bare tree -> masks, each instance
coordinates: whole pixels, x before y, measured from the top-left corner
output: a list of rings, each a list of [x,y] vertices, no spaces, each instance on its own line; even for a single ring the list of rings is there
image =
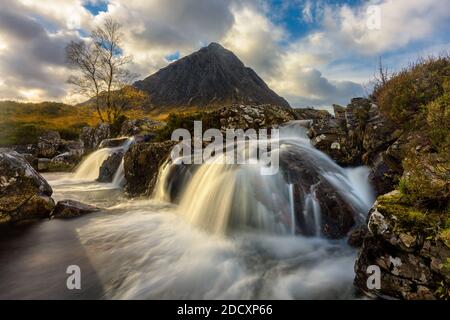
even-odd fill
[[[384,66],[383,65],[381,55],[379,58],[378,71],[377,69],[378,73],[377,75],[376,73],[374,77],[377,84],[377,85],[382,86],[386,84],[389,79],[389,75],[388,68]]]
[[[96,110],[102,122],[107,121],[111,123],[120,116],[128,105],[137,99],[145,99],[144,95],[136,89],[130,86],[131,83],[136,76],[128,71],[124,66],[132,61],[132,57],[123,55],[121,47],[122,33],[120,24],[108,17],[102,26],[97,27],[90,35],[87,41],[72,42],[67,45],[66,50],[66,57],[69,64],[78,69],[78,73],[69,77],[68,82],[76,87],[79,93],[91,99],[95,104]]]

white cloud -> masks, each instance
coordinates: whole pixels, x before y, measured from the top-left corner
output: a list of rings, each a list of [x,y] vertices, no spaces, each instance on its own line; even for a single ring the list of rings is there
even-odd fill
[[[272,8],[267,1],[237,0],[165,0],[109,0],[106,13],[123,24],[124,38],[123,48],[125,53],[134,56],[132,71],[146,76],[167,64],[166,56],[177,51],[184,56],[213,41],[219,42],[234,52],[247,65],[251,67],[278,93],[286,98],[295,106],[315,105],[320,107],[334,102],[345,103],[353,96],[362,94],[361,83],[368,80],[372,73],[370,63],[376,64],[378,55],[406,48],[417,41],[427,41],[436,35],[442,27],[446,27],[450,17],[450,0],[398,0],[370,1],[358,7],[328,5],[321,1],[299,0],[295,3],[299,19],[317,26],[302,38],[293,41],[280,18],[272,19]],[[101,13],[94,17],[82,4],[88,0],[18,0],[14,1],[0,0],[0,98],[39,100],[68,98],[68,87],[64,84],[68,74],[64,61],[64,47],[71,39],[80,39],[79,28],[88,31],[96,24],[101,23],[107,14]],[[379,4],[381,12],[381,30],[368,30],[366,23],[366,7],[372,4]],[[273,10],[282,15],[288,10],[292,10],[292,4],[282,1],[280,7]],[[405,56],[410,56],[410,52],[401,52]],[[400,62],[398,57],[389,61]]]

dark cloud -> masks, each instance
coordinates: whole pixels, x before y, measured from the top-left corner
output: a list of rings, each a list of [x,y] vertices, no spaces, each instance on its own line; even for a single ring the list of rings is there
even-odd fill
[[[333,104],[347,104],[351,98],[364,95],[364,89],[361,84],[350,81],[332,81],[323,76],[321,72],[316,69],[312,68],[301,67],[297,68],[291,67],[287,64],[284,71],[280,76],[284,81],[278,86],[279,93],[283,95],[289,101],[292,106],[299,107],[331,106]]]
[[[0,71],[3,86],[1,99],[10,98],[24,99],[21,92],[29,90],[38,90],[45,93],[46,97],[58,99],[65,97],[65,80],[67,76],[65,72],[65,46],[69,41],[78,39],[75,33],[61,30],[55,34],[49,34],[42,25],[43,21],[33,17],[32,13],[22,6],[13,3],[0,12],[0,38],[4,39],[7,48],[0,50]]]

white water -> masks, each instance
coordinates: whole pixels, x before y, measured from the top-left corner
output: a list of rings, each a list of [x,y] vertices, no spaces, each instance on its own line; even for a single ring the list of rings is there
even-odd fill
[[[77,168],[73,176],[73,180],[95,181],[98,177],[100,168],[104,161],[108,159],[111,155],[117,152],[126,152],[134,142],[134,138],[128,138],[121,146],[108,148],[104,148],[97,150],[89,155]],[[118,187],[122,187],[125,181],[124,176],[124,169],[123,158],[121,163],[113,178],[112,185]]]
[[[42,283],[46,289],[46,294],[51,294],[55,284],[51,281],[54,271],[40,268],[23,257],[40,257],[35,261],[44,261],[62,270],[74,262],[83,263],[80,257],[70,253],[82,251],[86,256],[87,265],[82,264],[83,286],[88,298],[141,299],[346,299],[355,297],[352,283],[354,275],[353,267],[356,253],[345,241],[295,235],[294,185],[286,183],[281,175],[260,176],[258,165],[242,167],[203,165],[195,172],[185,171],[181,180],[186,182],[179,205],[167,203],[169,196],[167,190],[174,183],[170,173],[174,167],[169,164],[161,169],[154,200],[126,199],[114,184],[95,183],[102,158],[112,150],[100,150],[88,157],[77,172],[79,179],[70,174],[46,174],[46,178],[53,187],[55,200],[70,198],[104,208],[102,212],[67,221],[52,220],[35,225],[34,237],[24,246],[26,254],[15,251],[17,264],[31,266],[27,274],[15,272],[16,268],[0,267],[0,271],[10,272],[15,281],[9,292],[26,292],[33,297],[29,284],[35,284],[35,297],[42,297]],[[281,146],[279,149],[302,150],[312,154],[317,165],[324,168],[323,174],[358,207],[367,207],[372,196],[367,181],[367,172],[364,168],[346,169],[339,168],[327,157],[311,147],[301,128],[291,126],[282,137],[291,147]],[[313,188],[307,194],[303,213],[308,216],[314,225],[316,235],[320,234],[320,210]],[[54,296],[60,299],[70,291],[55,289]],[[58,241],[45,241],[49,232],[59,235]],[[76,239],[63,241],[69,234]],[[89,288],[100,287],[100,293]],[[119,169],[115,176],[124,176]],[[49,228],[56,223],[63,224],[54,228]]]
[[[223,235],[230,231],[249,229],[270,234],[293,234],[298,227],[294,214],[293,186],[285,180],[280,172],[274,175],[267,176],[260,174],[261,165],[254,150],[250,150],[252,164],[242,165],[225,165],[224,154],[216,157],[213,163],[203,164],[189,179],[183,190],[178,210],[179,214],[189,223],[214,234]],[[286,152],[292,152],[301,156],[305,159],[307,164],[316,168],[318,175],[322,176],[332,184],[337,192],[351,205],[362,220],[373,202],[373,196],[367,181],[368,169],[363,167],[343,169],[338,166],[326,155],[312,147],[303,127],[299,126],[298,122],[294,122],[281,129],[280,143],[279,148],[272,147],[272,152],[281,155]],[[316,185],[311,185],[309,190],[303,193],[304,200],[303,209],[303,229],[310,230],[313,235],[321,236],[321,208],[316,193]],[[171,170],[175,170],[178,165],[172,164],[167,164],[161,169],[155,191],[156,200],[167,201],[169,197],[167,191],[169,185],[173,184]]]

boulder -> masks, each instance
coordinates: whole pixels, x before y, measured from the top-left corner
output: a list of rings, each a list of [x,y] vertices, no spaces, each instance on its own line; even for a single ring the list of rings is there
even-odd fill
[[[39,172],[45,172],[49,170],[50,166],[51,159],[45,158],[39,158],[38,161],[38,166],[37,168]]]
[[[379,198],[370,211],[368,221],[368,231],[365,237],[355,265],[355,276],[354,285],[370,296],[393,299],[447,299],[450,295],[450,270],[447,265],[450,260],[450,243],[446,243],[441,234],[449,232],[438,227],[444,225],[448,215],[443,212],[422,212],[419,208],[411,206],[403,201],[401,194],[396,190]],[[368,277],[373,273],[368,271],[369,266],[377,266],[381,270],[379,288],[368,287],[367,283]]]
[[[71,171],[78,164],[81,159],[81,157],[76,154],[72,154],[71,152],[65,152],[63,153],[58,155],[52,159],[51,160],[47,167],[47,171],[58,172]],[[39,170],[42,171],[44,170]]]
[[[255,106],[249,105],[231,105],[212,112],[208,116],[210,124],[209,127],[213,127],[219,128],[224,132],[228,129],[241,129],[246,130],[250,128],[257,130],[261,128],[276,128],[281,124],[297,119],[295,113],[290,109],[269,105],[259,105]]]
[[[59,151],[61,153],[69,152],[73,157],[77,157],[81,159],[81,158],[84,154],[84,146],[82,141],[70,141],[62,140],[61,143]]]
[[[125,143],[130,139],[127,137],[121,137],[119,138],[113,138],[102,140],[98,147],[98,149],[107,148],[113,148],[122,146]]]
[[[9,146],[8,148],[13,150],[20,154],[30,154],[36,157],[38,156],[38,148],[36,144],[27,144],[25,145],[17,145]]]
[[[126,152],[124,159],[124,168],[126,183],[125,190],[130,196],[151,195],[157,180],[159,169],[169,158],[171,150],[178,143],[173,141],[166,141],[164,142],[155,142],[135,144]]]
[[[344,130],[347,128],[346,109],[346,108],[339,105],[333,104],[333,109],[335,118],[339,126]]]
[[[327,118],[331,118],[332,116],[329,112],[325,110],[321,110],[310,108],[295,108],[297,109],[292,109],[293,114],[294,113],[296,120],[313,120]]]
[[[120,136],[128,136],[143,135],[156,132],[167,124],[164,122],[150,119],[146,118],[141,119],[127,120],[122,125],[120,132]]]
[[[95,127],[83,127],[80,134],[80,139],[83,143],[85,149],[90,150],[95,150],[103,140],[110,138],[111,132],[110,125],[105,123],[101,123]]]
[[[32,166],[35,170],[38,170],[38,163],[39,163],[38,159],[35,155],[28,153],[22,153],[22,155]]]
[[[54,200],[51,198],[52,190],[50,186],[41,175],[39,175],[23,156],[16,152],[6,149],[0,149],[0,224],[15,223],[49,217],[54,207]]]
[[[61,200],[63,201],[58,201],[51,215],[52,218],[59,218],[63,219],[77,217],[102,210],[97,207],[89,205],[73,200]]]
[[[37,144],[38,151],[38,155],[39,157],[48,158],[52,158],[58,154],[58,150],[60,146],[61,140],[59,133],[54,131],[49,131],[44,134],[38,138],[38,146]]]
[[[112,154],[104,161],[99,170],[99,176],[97,180],[99,182],[105,183],[112,182],[115,174],[121,163],[124,155],[124,151],[118,151]]]
[[[311,138],[311,142],[314,147],[330,156],[335,161],[340,165],[344,166],[357,165],[361,164],[361,151],[351,142],[346,128],[342,125],[341,120],[338,120],[332,117],[324,117],[313,120],[314,121],[308,132],[308,136]]]

